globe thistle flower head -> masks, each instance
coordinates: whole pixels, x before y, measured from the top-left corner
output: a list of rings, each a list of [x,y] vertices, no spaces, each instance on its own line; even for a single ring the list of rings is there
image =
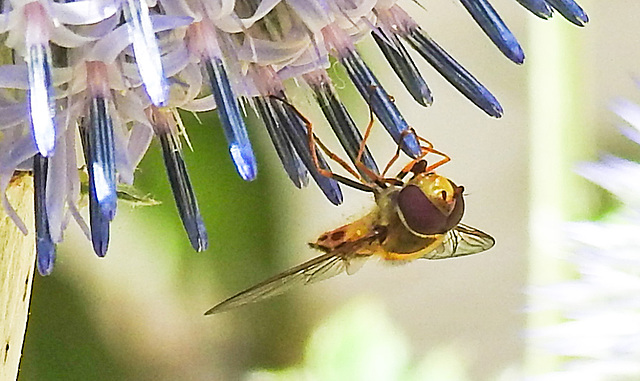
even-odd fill
[[[107,254],[110,224],[117,211],[118,186],[133,183],[135,169],[154,136],[159,140],[178,211],[192,246],[198,251],[207,249],[207,234],[183,157],[180,141],[185,135],[177,109],[198,113],[216,109],[227,142],[230,158],[241,178],[250,182],[257,177],[257,163],[244,119],[247,110],[252,108],[263,122],[286,173],[297,188],[306,187],[310,175],[331,203],[338,205],[344,200],[338,183],[320,173],[331,168],[323,153],[336,157],[314,138],[314,124],[298,111],[285,91],[284,80],[296,78],[310,90],[351,162],[362,162],[368,171],[356,166],[363,178],[380,171],[368,148],[360,149],[364,138],[338,95],[327,72],[332,57],[341,64],[360,95],[397,145],[411,158],[421,154],[417,138],[395,103],[358,51],[355,43],[371,34],[383,54],[416,102],[425,108],[435,100],[406,47],[414,49],[452,85],[489,116],[499,118],[504,111],[495,96],[437,43],[393,0],[243,0],[216,2],[193,0],[158,0],[150,3],[137,0],[82,0],[66,3],[17,0],[3,4],[0,32],[6,35],[5,45],[11,50],[15,63],[0,66],[0,119],[2,126],[0,145],[0,189],[6,190],[15,171],[32,171],[35,182],[34,204],[39,273],[51,273],[56,248],[71,217],[81,226],[99,257]],[[525,55],[513,35],[487,0],[460,0],[464,7],[498,48],[513,62],[522,63]],[[572,0],[517,0],[538,17],[549,18],[554,9],[578,26],[588,22],[585,12]],[[28,229],[2,194],[3,207],[24,233]],[[78,205],[88,192],[89,224],[85,222]],[[76,152],[83,152],[84,160],[76,158]]]

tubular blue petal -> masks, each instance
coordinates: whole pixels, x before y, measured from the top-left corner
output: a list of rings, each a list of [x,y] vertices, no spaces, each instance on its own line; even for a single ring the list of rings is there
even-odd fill
[[[316,168],[311,155],[306,127],[304,123],[290,106],[275,98],[269,98],[268,103],[272,110],[273,114],[277,116],[278,124],[288,135],[291,142],[301,160],[304,162],[309,172],[329,201],[335,205],[341,204],[343,200],[343,196],[338,182],[333,179],[320,174]],[[331,170],[318,148],[316,149],[319,164],[322,169]]]
[[[110,221],[103,213],[97,201],[95,187],[92,181],[89,181],[89,209],[90,225],[92,245],[97,256],[102,257],[106,255],[108,248],[110,236]],[[92,171],[90,168],[89,172],[90,176]]]
[[[507,27],[494,9],[487,0],[460,0],[461,2],[481,28],[505,56],[515,63],[520,64],[524,63],[524,53],[521,47],[515,37]]]
[[[110,216],[105,213],[98,200],[96,189],[94,170],[99,167],[92,165],[95,154],[89,130],[93,128],[91,121],[80,129],[83,144],[85,159],[87,163],[87,169],[89,177],[89,214],[91,235],[91,239],[94,251],[99,257],[103,257],[107,254],[110,232]]]
[[[225,69],[222,60],[218,58],[214,58],[205,62],[205,67],[208,74],[212,92],[217,106],[217,110],[229,147],[229,151],[237,171],[244,180],[249,181],[254,180],[257,174],[257,166],[255,156],[247,132],[246,127],[238,106],[238,102],[233,92]]]
[[[430,90],[407,51],[395,34],[391,33],[385,33],[382,28],[378,28],[371,33],[378,46],[385,56],[390,65],[411,95],[417,102],[425,107],[432,104],[433,98]],[[383,34],[386,40],[381,37]]]
[[[108,105],[108,101],[102,97],[96,97],[91,100],[90,107],[89,124],[87,132],[88,146],[88,167],[90,167],[91,181],[93,185],[97,204],[105,217],[110,221],[114,218],[117,206],[116,175],[114,139],[114,134],[112,120],[109,114]]]
[[[138,69],[146,91],[151,100],[154,105],[159,107],[166,106],[169,95],[169,88],[163,68],[159,49],[146,3],[141,0],[128,0],[123,5],[124,15],[128,30],[132,40],[133,49]]]
[[[352,162],[355,164],[363,138],[361,134],[347,110],[338,97],[330,83],[323,82],[321,83],[310,83],[316,99],[326,118]],[[379,170],[375,161],[366,145],[360,161],[374,173],[379,174]],[[361,175],[372,181],[367,174],[361,171]]]
[[[40,274],[44,276],[48,275],[52,272],[55,260],[56,252],[56,248],[51,238],[49,227],[49,222],[46,207],[46,189],[48,166],[48,159],[40,154],[36,154],[33,159],[34,198],[35,229],[36,237],[36,251],[37,259],[36,266]]]
[[[467,71],[452,57],[425,33],[419,28],[414,28],[404,37],[421,56],[426,60],[448,81],[466,97],[490,116],[498,118],[502,116],[503,112],[502,107],[495,97],[474,77]]]
[[[170,133],[159,133],[158,135],[161,143],[166,170],[180,217],[193,249],[199,252],[207,249],[208,245],[208,235],[200,213],[196,197],[191,184],[185,163],[182,157],[181,150],[175,137]]]
[[[589,20],[588,16],[584,10],[573,0],[546,0],[546,2],[554,8],[565,18],[572,23],[576,25],[581,27],[587,24]]]
[[[254,97],[256,108],[268,132],[275,149],[282,164],[288,176],[297,188],[302,188],[308,186],[308,173],[305,166],[301,161],[284,129],[280,128],[278,124],[277,116],[273,111],[267,100],[263,97]]]
[[[420,146],[415,135],[416,134],[404,132],[409,130],[409,126],[392,100],[369,68],[364,62],[356,51],[350,50],[341,57],[340,61],[346,69],[351,80],[379,120],[406,154],[414,158],[418,156],[421,152]]]
[[[27,65],[28,69],[29,93],[29,108],[31,120],[31,126],[38,151],[45,157],[51,156],[55,148],[55,101],[53,93],[53,85],[51,73],[52,68],[50,55],[45,45],[33,45],[28,48]]]
[[[543,19],[549,19],[552,15],[552,10],[547,3],[543,0],[517,0],[519,3],[535,15]]]

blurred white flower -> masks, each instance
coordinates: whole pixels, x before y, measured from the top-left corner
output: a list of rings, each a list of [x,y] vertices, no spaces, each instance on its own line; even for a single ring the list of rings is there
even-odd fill
[[[569,261],[575,265],[578,275],[575,279],[533,290],[536,307],[560,312],[565,321],[557,325],[537,329],[530,333],[535,343],[561,359],[563,366],[557,372],[535,378],[543,380],[637,380],[640,376],[640,274],[640,195],[640,163],[608,155],[599,162],[581,164],[577,170],[579,174],[609,191],[621,201],[620,207],[599,221],[569,223],[567,230],[572,248]],[[623,133],[640,144],[636,138],[640,133],[639,107],[631,102],[620,100],[614,104],[614,111],[631,124],[632,128],[624,128]]]

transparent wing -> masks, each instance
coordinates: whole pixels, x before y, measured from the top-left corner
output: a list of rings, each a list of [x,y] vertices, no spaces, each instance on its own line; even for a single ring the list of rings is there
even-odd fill
[[[495,240],[487,234],[479,230],[464,224],[459,224],[453,229],[446,233],[445,239],[440,246],[422,257],[428,259],[442,259],[468,255],[482,252],[488,250],[494,246]]]
[[[345,271],[349,263],[349,257],[354,257],[338,253],[330,252],[310,260],[253,286],[227,299],[208,310],[204,315],[208,315],[229,310],[242,305],[259,301],[282,293],[298,286],[309,284],[335,276]]]
[[[251,287],[225,300],[208,310],[204,315],[209,315],[225,311],[250,303],[257,302],[282,293],[295,287],[313,283],[332,277],[346,271],[350,275],[356,272],[365,260],[374,253],[361,250],[379,238],[385,232],[374,228],[368,234],[356,240],[346,242],[335,249],[301,264]]]

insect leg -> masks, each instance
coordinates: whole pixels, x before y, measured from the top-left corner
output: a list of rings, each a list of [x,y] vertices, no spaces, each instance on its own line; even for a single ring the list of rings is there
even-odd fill
[[[374,122],[374,115],[373,110],[369,102],[366,103],[369,104],[369,112],[370,118],[363,138],[360,144],[359,150],[355,162],[356,168],[364,173],[369,177],[375,181],[381,177],[369,169],[361,160],[364,153],[366,149],[366,143],[370,135]]]
[[[442,159],[435,163],[427,167],[424,171],[427,172],[432,172],[437,168],[451,160],[449,156],[444,153],[433,148],[433,144],[424,138],[420,137],[420,136],[416,135],[419,141],[420,141],[428,145],[426,146],[421,146],[422,151],[427,150],[427,153],[433,153],[438,155],[442,157]]]
[[[404,137],[408,134],[415,133],[412,129],[402,131],[400,138],[400,144],[398,144],[397,150],[394,156],[384,169],[383,173],[379,175],[373,172],[362,163],[361,158],[366,149],[366,143],[372,130],[374,123],[374,112],[370,101],[367,101],[369,112],[369,121],[362,141],[359,150],[355,163],[357,168],[367,175],[369,177],[379,186],[386,189],[387,184],[402,186],[403,182],[393,178],[386,178],[385,175],[391,165],[397,160],[404,141]],[[372,96],[375,90],[375,86],[371,86],[370,98]],[[387,95],[392,102],[394,102],[392,95]]]
[[[396,179],[401,180],[409,173],[411,172],[415,174],[426,172],[431,172],[440,166],[450,161],[450,157],[442,152],[434,149],[432,143],[416,134],[417,139],[425,145],[421,145],[421,154],[415,159],[410,162],[396,175]],[[429,153],[433,153],[441,156],[442,159],[431,165],[427,165],[425,160],[422,159]],[[400,149],[399,147],[395,154],[385,168],[385,173],[392,164],[399,156]]]
[[[337,155],[328,149],[313,132],[313,125],[310,120],[305,117],[295,106],[285,99],[274,95],[269,96],[278,100],[291,109],[296,115],[305,125],[307,129],[308,143],[313,163],[317,172],[326,177],[331,178],[347,186],[367,192],[373,192],[373,188],[365,182],[359,174]],[[354,177],[361,182],[355,181],[326,169],[320,167],[318,157],[316,142],[320,147],[330,158],[341,166]]]
[[[363,191],[372,192],[373,188],[364,181],[361,176],[350,167],[346,162],[333,152],[316,136],[314,136],[315,141],[323,152],[332,160],[340,165],[352,175],[360,180],[362,182],[357,182],[355,181],[327,170],[322,169],[318,167],[316,146],[310,141],[310,148],[312,151],[312,156],[314,160],[314,163],[322,175],[333,178],[343,184]],[[368,168],[363,165],[363,170],[368,171],[376,177],[375,173],[371,172]],[[309,122],[308,126],[312,125]]]

